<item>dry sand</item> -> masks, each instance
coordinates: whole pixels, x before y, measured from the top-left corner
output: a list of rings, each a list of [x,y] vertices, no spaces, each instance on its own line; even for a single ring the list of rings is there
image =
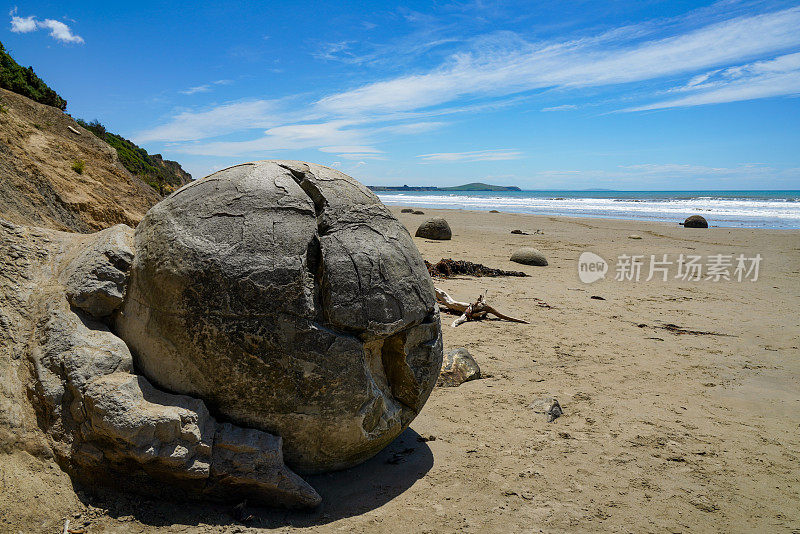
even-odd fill
[[[529,278],[464,278],[436,281],[455,298],[469,301],[485,290],[497,309],[531,321],[528,325],[488,320],[450,328],[454,316],[442,315],[445,350],[467,346],[489,378],[450,388],[436,388],[421,414],[400,438],[370,462],[348,471],[309,478],[326,501],[318,511],[300,514],[248,508],[253,517],[246,525],[234,521],[223,506],[158,503],[136,498],[83,499],[97,507],[75,508],[72,526],[91,532],[245,532],[262,530],[322,532],[793,532],[800,528],[800,231],[729,229],[688,229],[675,225],[612,220],[561,218],[425,209],[426,215],[401,214],[392,208],[412,233],[430,215],[446,216],[454,232],[452,241],[414,240],[427,261],[450,257],[530,273]],[[758,282],[614,281],[614,261],[620,253],[651,255],[762,254]],[[577,277],[577,256],[589,249],[612,262],[607,279],[586,286]],[[521,246],[536,246],[550,259],[547,267],[523,267],[507,261],[512,251]],[[565,413],[552,424],[528,407],[536,398],[556,395]],[[680,333],[662,328],[670,323],[699,333]],[[510,235],[514,228],[544,234]]]

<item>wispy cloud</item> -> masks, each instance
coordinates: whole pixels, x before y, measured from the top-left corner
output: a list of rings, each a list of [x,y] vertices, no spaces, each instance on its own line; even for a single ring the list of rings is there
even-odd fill
[[[49,35],[58,41],[65,43],[83,44],[84,40],[81,36],[75,35],[69,26],[63,22],[51,19],[39,20],[33,15],[25,17],[17,16],[17,8],[10,10],[11,22],[11,31],[15,33],[29,33],[41,29],[49,30]]]
[[[570,104],[561,105],[552,107],[541,108],[541,112],[548,112],[565,111],[578,109],[577,105]]]
[[[376,81],[320,97],[302,93],[279,99],[255,99],[222,103],[209,108],[180,110],[163,124],[136,135],[137,142],[167,141],[172,151],[198,155],[237,156],[284,150],[315,148],[347,159],[384,157],[377,145],[394,135],[411,135],[444,127],[441,116],[480,113],[511,105],[518,106],[545,91],[552,95],[611,86],[630,87],[635,102],[660,94],[661,102],[631,106],[624,111],[637,111],[797,94],[800,83],[799,53],[793,53],[800,44],[800,6],[761,14],[740,14],[727,20],[705,8],[680,24],[658,21],[612,29],[601,34],[568,40],[532,41],[510,31],[498,31],[468,40],[443,37],[449,44],[458,43],[458,50],[426,70]],[[422,162],[487,161],[522,158],[522,152],[510,149],[464,152],[437,152],[418,156]],[[341,41],[324,46],[318,58],[356,63],[371,62],[384,51],[363,52],[353,41]],[[435,38],[413,42],[391,43],[399,53],[418,54],[427,47],[442,46]],[[408,10],[403,16],[415,24],[426,25],[425,16]],[[183,91],[186,95],[210,91],[213,84],[203,84]],[[578,109],[578,103],[541,108],[547,112]],[[664,91],[663,84],[685,79],[683,85]]]
[[[209,83],[197,86],[191,87],[185,90],[179,92],[185,95],[191,95],[199,93],[204,93],[209,92],[213,90],[214,86],[225,85],[229,85],[233,83],[233,80],[226,79],[222,79]]]
[[[650,104],[629,108],[624,111],[642,111],[725,103],[759,99],[779,96],[800,95],[800,52],[781,56],[777,58],[714,71],[695,77],[684,86],[673,89],[671,92],[691,92],[695,93],[684,97],[665,100]]]
[[[426,162],[466,162],[489,161],[511,160],[523,157],[522,152],[511,149],[494,149],[490,150],[463,152],[435,153],[420,155],[416,156]]]
[[[488,52],[479,50],[453,55],[447,63],[432,71],[368,84],[356,89],[325,97],[316,104],[322,109],[337,114],[370,113],[424,108],[443,104],[461,97],[474,96],[503,96],[524,91],[548,88],[566,89],[628,83],[687,73],[753,57],[800,44],[800,7],[771,13],[741,17],[708,25],[681,35],[643,42],[619,42],[620,36],[613,31],[596,37],[561,43],[530,43],[521,41],[518,37],[497,40]]]

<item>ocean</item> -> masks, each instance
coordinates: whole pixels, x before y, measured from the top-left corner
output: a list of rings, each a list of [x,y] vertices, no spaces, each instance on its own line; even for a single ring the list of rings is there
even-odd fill
[[[681,222],[690,215],[699,214],[705,217],[711,226],[751,228],[800,229],[800,190],[758,191],[541,191],[476,192],[376,192],[385,205],[399,205],[423,208],[490,210],[552,216],[588,217],[671,222]]]

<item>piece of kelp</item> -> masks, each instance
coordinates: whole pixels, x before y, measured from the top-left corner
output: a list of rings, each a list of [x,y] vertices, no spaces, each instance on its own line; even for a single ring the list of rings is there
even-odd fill
[[[445,259],[441,259],[438,263],[432,264],[427,261],[425,263],[431,276],[435,278],[447,278],[460,275],[482,277],[502,277],[506,276],[523,277],[529,276],[526,273],[518,271],[508,271],[487,267],[481,264],[471,262],[463,260]]]

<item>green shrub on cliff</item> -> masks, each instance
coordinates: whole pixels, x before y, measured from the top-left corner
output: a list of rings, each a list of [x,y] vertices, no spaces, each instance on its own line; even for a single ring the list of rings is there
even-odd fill
[[[63,111],[67,106],[67,101],[62,98],[35,74],[32,67],[21,67],[6,51],[0,42],[0,87],[19,94],[43,104],[55,107]]]
[[[149,155],[147,151],[121,136],[107,131],[104,125],[95,119],[89,123],[78,118],[77,122],[113,147],[117,152],[119,160],[127,170],[140,178],[162,194],[168,193],[180,186],[191,178],[188,174],[183,178],[164,163],[160,156]]]

